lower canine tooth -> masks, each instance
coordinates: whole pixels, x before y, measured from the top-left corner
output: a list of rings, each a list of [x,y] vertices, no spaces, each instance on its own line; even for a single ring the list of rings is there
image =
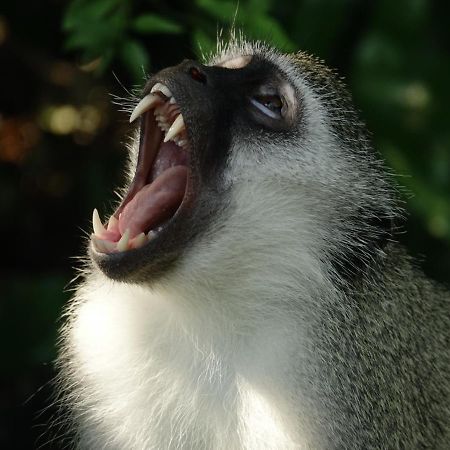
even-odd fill
[[[93,228],[95,235],[100,236],[106,231],[102,223],[99,215],[97,209],[94,209],[93,212],[93,219],[92,217],[93,224]]]

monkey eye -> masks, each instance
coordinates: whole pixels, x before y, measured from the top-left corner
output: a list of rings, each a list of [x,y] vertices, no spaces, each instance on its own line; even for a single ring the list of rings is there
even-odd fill
[[[279,95],[274,94],[272,95],[255,95],[252,97],[250,99],[251,104],[255,106],[258,110],[269,117],[273,119],[281,119],[284,105],[282,100]]]

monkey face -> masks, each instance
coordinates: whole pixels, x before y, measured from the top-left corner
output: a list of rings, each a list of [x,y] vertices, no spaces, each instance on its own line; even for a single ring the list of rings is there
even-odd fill
[[[385,240],[394,208],[393,195],[382,166],[372,150],[346,91],[332,72],[315,59],[303,54],[285,55],[268,48],[244,43],[229,46],[207,64],[186,60],[151,77],[146,84],[141,99],[130,118],[140,120],[140,135],[132,149],[131,182],[121,203],[104,228],[95,210],[90,252],[96,265],[110,278],[132,282],[152,282],[170,273],[177,266],[186,279],[208,274],[213,266],[223,279],[239,279],[233,265],[238,260],[242,266],[255,267],[255,261],[273,271],[274,257],[300,260],[312,267],[310,261],[329,261],[328,267],[363,267]]]
[[[90,249],[92,258],[110,278],[122,280],[135,280],[160,276],[172,266],[188,247],[194,244],[197,235],[206,232],[211,221],[223,213],[229,203],[230,182],[225,181],[232,143],[249,134],[273,140],[271,134],[288,135],[296,125],[295,120],[298,105],[293,88],[271,63],[258,56],[243,55],[208,66],[187,60],[176,66],[163,70],[147,81],[141,100],[130,117],[130,123],[139,117],[140,134],[137,158],[131,183],[119,207],[104,227],[98,215],[94,210],[94,230]]]

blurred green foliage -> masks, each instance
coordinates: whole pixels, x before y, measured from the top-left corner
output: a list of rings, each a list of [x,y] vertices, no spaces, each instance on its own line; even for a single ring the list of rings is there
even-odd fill
[[[84,236],[89,233],[92,208],[97,207],[103,212],[111,211],[114,190],[121,183],[126,152],[126,137],[130,130],[128,118],[112,100],[122,96],[118,103],[127,103],[129,87],[142,86],[147,73],[214,51],[220,29],[225,40],[233,24],[249,38],[266,40],[286,52],[301,49],[318,56],[344,76],[363,119],[367,122],[374,144],[392,168],[402,189],[409,219],[400,238],[421,261],[426,273],[441,281],[450,282],[450,26],[450,2],[442,0],[276,0],[100,0],[43,0],[26,4],[26,14],[12,2],[3,2],[0,8],[0,206],[2,213],[3,252],[8,257],[0,259],[2,367],[0,389],[0,448],[59,448],[37,437],[45,432],[45,427],[36,427],[35,414],[43,412],[37,423],[47,422],[50,390],[48,382],[54,374],[51,363],[55,355],[56,332],[63,307],[70,295],[66,288],[80,263],[70,258],[84,253]]]
[[[188,38],[197,54],[210,53],[215,49],[218,27],[229,27],[235,23],[244,28],[249,37],[270,39],[273,43],[287,50],[293,50],[295,46],[278,21],[271,16],[274,1],[268,0],[250,0],[238,3],[233,1],[207,0],[197,0],[189,4],[178,2],[166,3],[114,0],[72,0],[64,16],[63,27],[68,36],[65,45],[68,50],[79,49],[82,59],[87,62],[99,58],[98,73],[102,73],[117,59],[132,75],[135,81],[140,82],[144,74],[150,67],[150,56],[143,42],[148,35],[156,34],[169,35],[180,35],[180,42]]]

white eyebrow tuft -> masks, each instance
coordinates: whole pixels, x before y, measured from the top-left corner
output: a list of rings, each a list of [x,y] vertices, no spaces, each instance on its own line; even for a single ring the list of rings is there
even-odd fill
[[[226,68],[231,69],[237,69],[242,68],[249,64],[250,60],[251,62],[252,56],[250,55],[241,55],[243,56],[234,57],[234,58],[219,62],[217,66]]]

